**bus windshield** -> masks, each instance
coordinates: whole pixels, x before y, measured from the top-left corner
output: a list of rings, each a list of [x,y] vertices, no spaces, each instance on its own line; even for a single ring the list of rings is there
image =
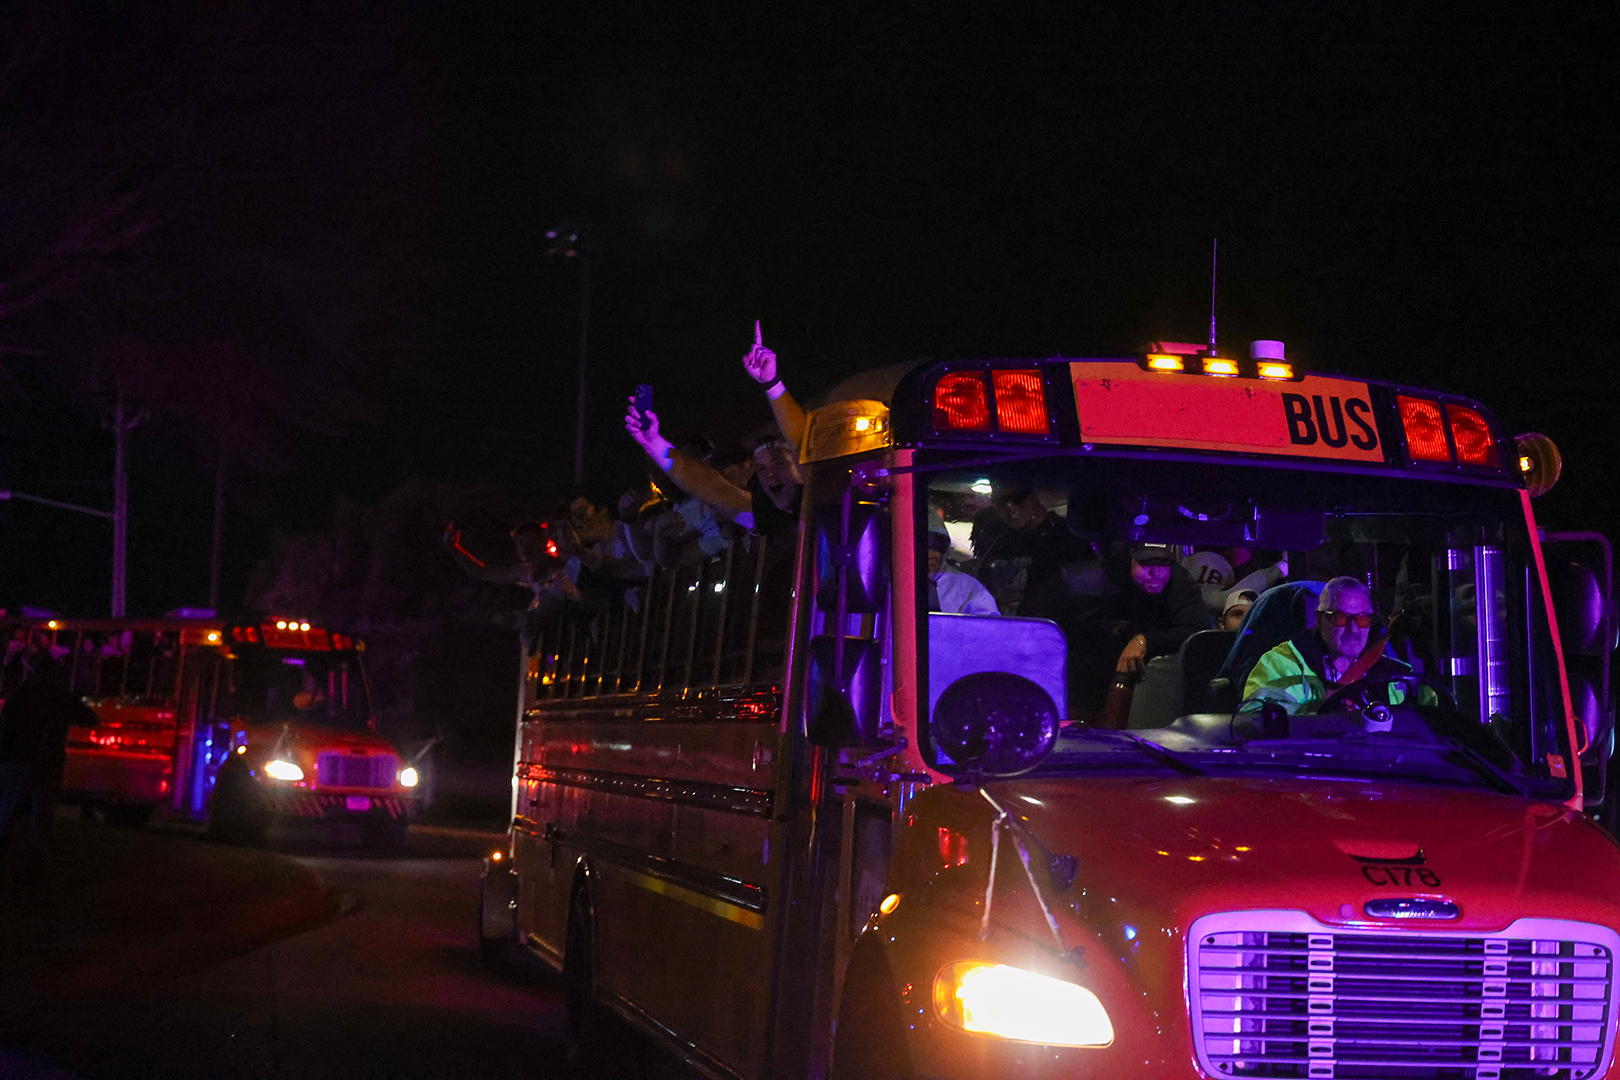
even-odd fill
[[[1563,799],[1571,791],[1569,747],[1556,662],[1517,490],[1445,479],[1279,468],[1247,463],[1072,455],[988,466],[918,455],[927,498],[919,501],[917,596],[930,615],[919,624],[930,709],[953,680],[978,671],[1005,671],[1028,678],[1048,694],[1064,728],[1042,771],[1179,768],[1214,773],[1413,780]],[[1317,618],[1324,584],[1347,577],[1362,585],[1362,598]],[[1334,626],[1362,643],[1335,654]],[[1375,646],[1358,669],[1350,660],[1387,633],[1381,660]],[[1368,673],[1347,686],[1334,676],[1351,671]],[[1341,582],[1328,597],[1357,591]]]
[[[351,728],[368,728],[371,716],[366,686],[360,672],[357,654],[334,651],[298,650],[239,646],[230,664],[228,678],[223,689],[220,713],[240,715],[252,723],[304,722]]]

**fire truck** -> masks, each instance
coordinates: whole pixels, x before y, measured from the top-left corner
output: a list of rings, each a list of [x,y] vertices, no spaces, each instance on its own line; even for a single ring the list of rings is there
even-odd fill
[[[724,554],[661,567],[621,598],[597,597],[525,639],[510,840],[486,861],[479,935],[493,955],[526,949],[562,972],[570,1037],[588,1063],[605,1015],[633,1024],[708,1077],[972,1078],[1038,1077],[1613,1078],[1620,948],[1620,847],[1603,825],[1614,722],[1608,663],[1616,642],[1611,557],[1603,536],[1544,532],[1530,500],[1555,482],[1562,461],[1545,436],[1510,437],[1484,405],[1453,394],[1308,371],[1269,342],[1240,357],[1164,342],[1133,357],[931,362],[907,371],[886,399],[837,400],[810,413],[800,453],[805,486],[797,536],[733,539]],[[1041,587],[1071,599],[1119,587],[1119,561],[1144,543],[1189,553],[1269,549],[1286,570],[1235,631],[1209,628],[1151,660],[1118,727],[1099,722],[1095,646],[1082,625],[1030,602]],[[1341,575],[1365,584],[1387,624],[1375,647],[1400,660],[1293,714],[1243,706],[1253,657],[1312,630],[1317,588]],[[1006,525],[1004,491],[1081,549],[1061,565],[998,565],[961,538]],[[935,611],[930,535],[940,533],[996,595],[998,615]]]
[[[249,623],[193,618],[125,619],[33,618],[0,623],[7,650],[0,697],[23,677],[22,655],[30,649],[47,650],[96,717],[95,726],[70,728],[62,800],[101,810],[113,821],[141,825],[156,814],[202,822],[226,840],[258,843],[275,822],[358,826],[364,840],[379,847],[397,847],[405,840],[419,776],[377,732],[364,665],[365,641],[280,614]]]

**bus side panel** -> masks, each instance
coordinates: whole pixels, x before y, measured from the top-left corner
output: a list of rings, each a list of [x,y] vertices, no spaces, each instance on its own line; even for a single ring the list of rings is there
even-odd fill
[[[117,702],[104,702],[96,705],[97,725],[93,728],[74,726],[69,730],[62,788],[63,795],[67,800],[104,804],[160,805],[168,800],[173,778],[173,747],[176,737],[173,703],[161,707],[127,706]]]
[[[561,955],[576,862],[585,857],[594,871],[592,899],[595,915],[597,985],[691,1044],[745,1075],[762,1075],[767,999],[757,990],[770,963],[768,878],[773,852],[773,758],[779,735],[773,722],[632,720],[623,717],[542,719],[544,711],[526,725],[520,776],[520,874],[526,928]]]

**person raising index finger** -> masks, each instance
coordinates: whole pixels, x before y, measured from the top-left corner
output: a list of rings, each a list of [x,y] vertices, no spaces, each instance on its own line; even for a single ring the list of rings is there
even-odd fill
[[[761,324],[756,319],[754,343],[743,359],[744,368],[751,377],[763,386],[778,427],[784,437],[796,448],[801,445],[806,423],[806,413],[788,391],[778,373],[777,354],[763,344]]]

